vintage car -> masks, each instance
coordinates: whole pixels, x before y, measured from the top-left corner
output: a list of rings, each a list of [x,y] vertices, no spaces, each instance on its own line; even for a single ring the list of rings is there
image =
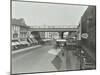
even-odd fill
[[[66,39],[57,39],[56,42],[56,48],[59,48],[67,46],[66,45]]]

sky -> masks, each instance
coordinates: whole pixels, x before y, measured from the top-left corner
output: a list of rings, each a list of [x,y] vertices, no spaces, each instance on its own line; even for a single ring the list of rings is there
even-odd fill
[[[81,17],[87,8],[88,6],[72,5],[55,4],[41,3],[27,2],[23,2],[13,1],[12,4],[12,18],[21,19],[19,18],[24,18],[25,22],[28,26],[45,26],[43,25],[50,26],[66,26],[64,25],[69,26],[77,26],[79,24]]]

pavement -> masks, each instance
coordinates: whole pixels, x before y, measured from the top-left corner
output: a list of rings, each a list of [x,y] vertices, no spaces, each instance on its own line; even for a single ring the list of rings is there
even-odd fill
[[[36,48],[41,47],[41,45],[35,45],[37,46],[33,46],[21,49],[12,51],[12,54],[14,54],[26,51]]]
[[[67,70],[80,70],[80,60],[77,56],[73,55],[73,51],[69,51],[71,50],[67,51],[66,52],[66,66]]]

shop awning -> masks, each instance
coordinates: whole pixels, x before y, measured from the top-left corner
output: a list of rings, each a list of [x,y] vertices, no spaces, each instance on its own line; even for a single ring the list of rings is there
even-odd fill
[[[15,45],[17,44],[14,42],[12,42],[13,47]]]
[[[35,39],[32,39],[34,43],[38,43],[39,42]]]
[[[21,41],[20,44],[30,44],[26,41]]]
[[[20,43],[18,42],[16,42],[16,45],[20,45]]]
[[[16,45],[20,45],[20,43],[18,42],[12,42],[12,46]]]

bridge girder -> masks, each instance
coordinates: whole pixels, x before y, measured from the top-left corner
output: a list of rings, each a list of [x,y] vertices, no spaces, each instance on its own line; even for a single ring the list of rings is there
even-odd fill
[[[43,32],[41,31],[46,32],[65,32],[74,31],[78,31],[78,28],[31,28],[31,31],[36,31]]]

